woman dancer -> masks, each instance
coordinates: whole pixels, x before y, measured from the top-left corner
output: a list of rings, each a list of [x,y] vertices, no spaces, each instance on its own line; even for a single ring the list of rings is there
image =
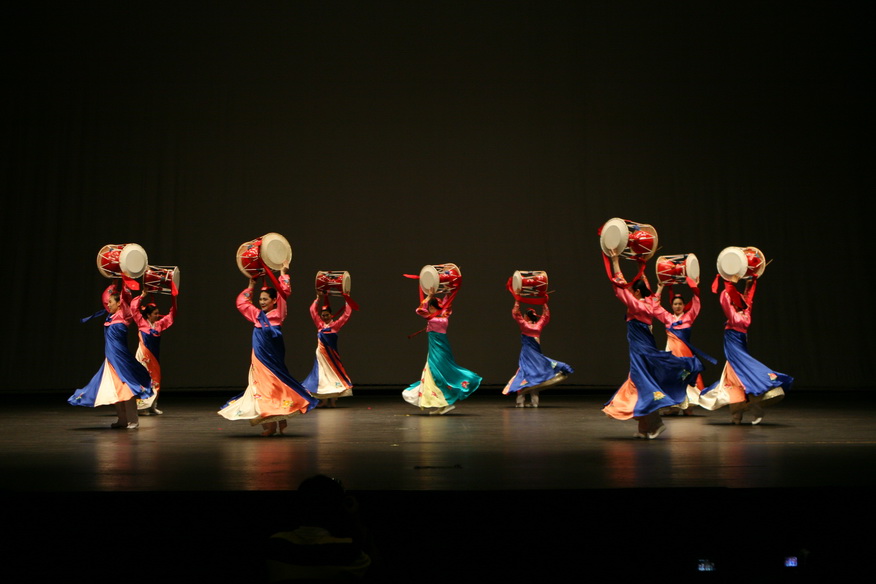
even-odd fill
[[[133,299],[131,306],[133,317],[139,332],[139,343],[136,355],[137,360],[145,366],[149,372],[152,382],[153,395],[149,398],[137,400],[138,410],[147,415],[160,415],[164,412],[157,407],[157,400],[161,385],[161,370],[159,361],[161,333],[173,325],[177,310],[177,296],[173,294],[171,308],[167,315],[162,316],[154,303],[144,303],[146,292]]]
[[[249,286],[240,293],[237,299],[237,308],[245,318],[254,324],[252,339],[253,348],[248,386],[244,392],[227,402],[218,413],[229,420],[249,420],[252,426],[261,424],[263,429],[262,436],[270,436],[276,433],[282,434],[287,425],[286,419],[294,414],[305,413],[314,407],[318,401],[291,376],[285,364],[285,347],[280,327],[287,314],[286,300],[291,292],[288,273],[288,263],[284,263],[278,282],[279,294],[276,288],[264,288],[258,295],[259,309],[253,303],[253,293],[256,283],[255,277],[250,279]]]
[[[516,299],[512,311],[512,316],[520,326],[522,347],[520,353],[518,370],[501,392],[506,395],[510,393],[516,393],[516,408],[524,408],[526,395],[530,395],[530,407],[539,408],[539,391],[563,380],[574,371],[568,364],[553,360],[543,355],[540,345],[540,337],[542,330],[550,321],[550,309],[545,302],[541,316],[531,307],[524,315],[520,313],[520,301]]]
[[[451,311],[449,298],[440,301],[433,289],[423,300],[415,312],[427,320],[428,352],[427,361],[420,380],[402,392],[403,398],[409,403],[422,409],[430,408],[429,415],[445,414],[454,409],[455,403],[468,397],[478,388],[482,378],[475,373],[457,365],[446,337]]]
[[[785,389],[791,389],[793,377],[773,371],[752,357],[747,349],[747,331],[751,323],[751,311],[757,281],[753,278],[745,281],[744,296],[741,296],[733,283],[725,280],[725,287],[720,296],[720,303],[727,319],[724,334],[724,347],[726,363],[719,381],[704,390],[699,399],[699,405],[711,411],[730,404],[731,422],[741,425],[744,411],[748,411],[753,415],[752,425],[760,424],[764,415],[763,406],[776,404],[783,399]]]
[[[655,295],[658,301],[656,307],[654,316],[666,326],[667,341],[666,350],[679,357],[693,357],[695,352],[700,358],[716,365],[716,360],[701,351],[694,348],[690,343],[692,326],[700,311],[701,304],[698,281],[688,278],[687,282],[692,292],[690,304],[685,303],[684,298],[681,294],[672,295],[671,306],[672,312],[667,311],[659,303],[664,286],[662,283],[658,284]],[[682,410],[686,416],[692,414],[691,406],[698,405],[699,395],[705,386],[701,374],[697,374],[694,385],[689,385],[687,389],[687,408],[683,409],[674,406],[668,413],[676,414]]]
[[[106,315],[104,326],[105,348],[105,360],[96,374],[84,388],[77,389],[68,400],[69,404],[90,407],[110,404],[114,404],[118,417],[117,421],[111,424],[111,428],[138,429],[137,398],[149,398],[152,394],[149,372],[130,353],[127,343],[127,331],[132,319],[130,307],[131,296],[127,288],[122,287],[120,292],[116,284],[112,284],[103,292],[102,300],[105,309],[83,320],[83,323],[95,317]]]
[[[628,377],[603,410],[608,416],[621,420],[633,418],[638,421],[638,430],[634,437],[654,439],[666,429],[658,413],[661,408],[682,404],[686,398],[687,378],[702,371],[702,365],[696,357],[677,357],[666,351],[658,351],[650,327],[658,301],[651,293],[642,270],[640,270],[641,278],[628,285],[618,264],[618,256],[612,256],[614,276],[611,280],[617,297],[626,305],[627,335],[629,345],[630,369]]]
[[[317,294],[316,298],[310,307],[310,313],[318,332],[318,341],[314,365],[309,375],[303,380],[302,385],[315,397],[320,399],[319,407],[335,407],[338,397],[352,396],[352,384],[338,355],[338,332],[346,323],[350,317],[352,310],[350,301],[345,302],[343,312],[339,318],[335,319],[330,309],[328,297],[324,299],[323,306],[318,310],[321,295]]]

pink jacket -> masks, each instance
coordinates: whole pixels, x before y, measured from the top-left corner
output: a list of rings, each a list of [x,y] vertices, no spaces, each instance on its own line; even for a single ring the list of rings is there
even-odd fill
[[[320,331],[324,331],[328,328],[330,333],[338,333],[340,329],[344,326],[350,317],[352,310],[350,303],[345,303],[343,314],[338,318],[326,323],[320,318],[317,308],[320,299],[315,299],[310,308],[310,313],[315,326]]]
[[[746,333],[751,323],[751,300],[748,304],[748,307],[741,311],[737,311],[730,298],[730,296],[726,289],[720,293],[720,303],[727,319],[725,329],[735,330],[742,333]]]
[[[515,303],[512,312],[512,316],[517,322],[520,328],[521,334],[538,339],[543,329],[550,321],[550,313],[548,305],[544,304],[543,312],[541,317],[537,322],[533,323],[520,312],[519,307],[519,303]]]
[[[131,293],[127,288],[123,287],[120,296],[120,305],[116,312],[112,314],[108,320],[104,323],[104,327],[119,323],[129,326],[132,322],[131,305]],[[102,293],[102,303],[108,311],[108,300],[115,287],[111,285]]]
[[[287,315],[287,305],[286,300],[291,292],[290,279],[288,274],[280,276],[279,281],[280,287],[278,290],[277,302],[275,308],[266,313],[269,323],[273,326],[280,326]],[[243,316],[257,327],[261,328],[262,326],[258,319],[261,309],[252,303],[253,290],[246,288],[238,295],[237,302],[237,307]]]
[[[663,306],[658,303],[655,310],[654,317],[661,321],[667,328],[674,324],[673,328],[680,329],[690,328],[696,319],[701,308],[701,301],[698,295],[694,295],[691,301],[691,308],[680,316],[676,316],[673,312],[666,310]]]
[[[158,336],[165,330],[172,326],[177,309],[177,301],[174,295],[171,308],[168,314],[161,318],[153,324],[144,318],[139,310],[143,299],[142,295],[133,299],[131,305],[131,309],[134,321],[137,325],[139,331],[141,332]]]

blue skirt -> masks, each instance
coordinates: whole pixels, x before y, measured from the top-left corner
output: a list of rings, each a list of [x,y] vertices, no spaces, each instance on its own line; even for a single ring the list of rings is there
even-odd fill
[[[689,381],[694,380],[704,367],[697,357],[675,357],[671,352],[658,350],[648,325],[640,321],[630,319],[627,323],[627,335],[629,346],[630,367],[629,378],[635,386],[637,395],[634,406],[628,411],[622,393],[627,385],[626,383],[605,406],[611,406],[616,397],[620,398],[617,405],[623,410],[614,414],[623,414],[627,417],[643,417],[665,407],[682,404],[686,398]]]
[[[748,351],[747,344],[747,334],[735,330],[725,329],[724,336],[724,348],[726,360],[731,367],[742,384],[747,395],[759,396],[769,391],[780,387],[786,390],[790,389],[794,380],[791,376],[774,371],[752,357]],[[717,388],[719,381],[701,391],[705,394]]]
[[[540,344],[535,338],[525,335],[521,335],[522,346],[519,358],[518,369],[514,376],[508,383],[503,391],[504,394],[532,390],[562,374],[568,375],[574,372],[573,368],[565,363],[550,359],[542,353]]]
[[[104,327],[105,347],[105,360],[96,374],[84,388],[77,389],[67,402],[73,405],[92,407],[109,403],[116,403],[121,400],[106,397],[116,392],[106,385],[104,378],[107,365],[109,365],[117,378],[128,387],[135,397],[143,399],[153,396],[151,376],[148,371],[130,352],[127,345],[127,326],[120,322]],[[100,387],[104,381],[104,388]]]

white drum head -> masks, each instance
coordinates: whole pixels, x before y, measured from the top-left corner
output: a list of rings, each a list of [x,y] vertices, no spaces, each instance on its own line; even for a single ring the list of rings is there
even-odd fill
[[[695,281],[698,281],[700,276],[700,268],[699,264],[698,259],[695,254],[691,253],[686,256],[685,262],[685,270],[687,277],[688,277]]]
[[[135,279],[143,275],[148,267],[148,258],[144,249],[139,244],[127,244],[120,253],[119,258],[119,265],[122,272],[129,277]]]
[[[260,257],[268,267],[274,270],[278,270],[282,268],[285,262],[291,262],[292,254],[291,247],[287,240],[281,235],[276,233],[268,233],[262,237],[260,252]]]
[[[614,255],[618,255],[626,248],[629,235],[629,230],[624,220],[619,218],[612,218],[604,224],[600,234],[600,243],[603,253],[610,256]]]
[[[329,288],[327,293],[332,294],[336,294],[339,292],[345,295],[349,295],[351,290],[351,277],[348,271],[317,271],[315,278],[315,289],[319,292],[326,292],[325,288],[322,284],[325,282],[340,281],[341,285],[340,289],[336,291]],[[327,278],[331,275],[331,279]]]
[[[726,248],[720,252],[717,261],[717,269],[720,275],[726,280],[735,282],[746,275],[748,267],[747,257],[741,247],[733,246]]]
[[[512,289],[514,293],[519,295],[522,289],[523,279],[521,271],[515,271],[512,277]]]
[[[426,265],[421,270],[419,279],[421,290],[425,293],[437,292],[440,284],[440,277],[436,268],[432,265]]]
[[[173,270],[172,280],[175,288],[179,291],[180,283],[180,271],[178,267],[174,267]]]

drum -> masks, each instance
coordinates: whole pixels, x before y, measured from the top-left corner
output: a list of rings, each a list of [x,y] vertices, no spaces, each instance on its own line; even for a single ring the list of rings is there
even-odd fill
[[[741,279],[748,279],[754,277],[760,277],[763,273],[767,263],[764,255],[758,248],[730,246],[720,252],[717,261],[717,268],[720,275],[726,280],[735,282]]]
[[[126,276],[133,279],[138,278],[144,274],[148,265],[148,260],[146,252],[139,244],[108,244],[102,247],[97,256],[97,269],[105,278],[119,278]]]
[[[236,258],[238,267],[243,274],[250,278],[255,278],[265,275],[266,267],[275,270],[281,269],[285,263],[291,261],[292,255],[291,247],[286,239],[282,235],[275,233],[269,233],[263,236],[242,244],[237,251]]]
[[[746,278],[759,278],[764,273],[767,262],[763,253],[757,247],[745,247],[744,251],[747,261],[747,265]]]
[[[534,298],[542,298],[547,296],[548,290],[548,277],[546,271],[515,271],[512,277],[512,290],[516,296]]]
[[[665,285],[676,283],[685,283],[688,277],[695,281],[698,280],[700,273],[698,258],[692,253],[687,254],[667,255],[658,257],[656,261],[656,270],[658,282]]]
[[[460,269],[455,264],[447,263],[448,264],[431,265],[427,265],[422,268],[420,274],[419,279],[421,290],[427,294],[434,290],[437,293],[447,293],[457,290],[461,284],[462,278]]]
[[[600,245],[603,252],[608,256],[619,256],[633,260],[648,260],[654,255],[658,246],[658,236],[655,228],[650,225],[617,218],[613,218],[606,222],[600,230]]]
[[[178,291],[180,282],[180,271],[178,267],[174,266],[153,266],[149,265],[144,275],[144,290],[151,293],[172,295],[174,288]]]
[[[347,271],[318,271],[315,280],[315,286],[317,293],[332,296],[342,296],[349,295],[351,287],[351,277]]]

